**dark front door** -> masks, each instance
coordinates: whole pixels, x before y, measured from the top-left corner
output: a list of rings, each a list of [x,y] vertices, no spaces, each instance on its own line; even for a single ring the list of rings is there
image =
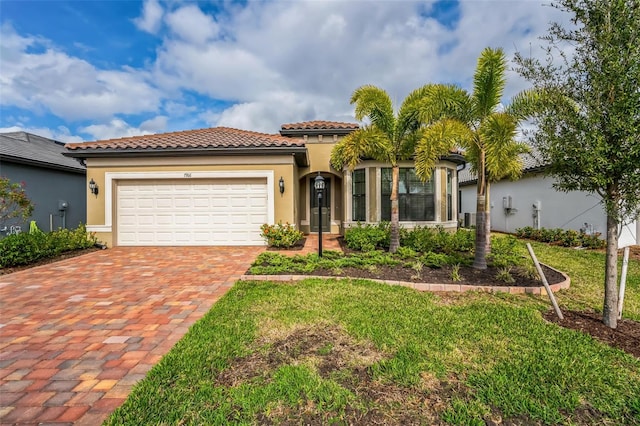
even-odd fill
[[[330,232],[330,216],[331,210],[330,206],[331,202],[331,178],[325,178],[325,188],[322,195],[322,232]],[[318,196],[314,186],[314,178],[310,178],[310,195],[311,193],[310,201],[311,219],[310,228],[311,232],[319,232],[319,220],[320,212]]]

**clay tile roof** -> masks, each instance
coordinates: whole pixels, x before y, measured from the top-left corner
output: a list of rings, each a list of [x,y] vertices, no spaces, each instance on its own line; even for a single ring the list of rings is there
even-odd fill
[[[333,130],[337,129],[344,130],[355,130],[359,128],[359,125],[356,123],[336,122],[328,121],[307,121],[305,122],[283,124],[281,127],[282,130]]]
[[[82,150],[149,150],[178,149],[237,148],[297,147],[305,145],[300,141],[273,134],[268,134],[223,127],[210,128],[155,134],[79,143],[66,144],[66,148],[73,151]]]

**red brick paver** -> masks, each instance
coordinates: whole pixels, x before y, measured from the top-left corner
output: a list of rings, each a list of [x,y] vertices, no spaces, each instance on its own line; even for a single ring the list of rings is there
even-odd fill
[[[248,268],[251,262],[263,249],[255,247],[200,247],[130,248],[118,247],[6,275],[0,276],[0,424],[26,424],[51,423],[100,424],[126,397],[135,383],[142,379],[147,372],[186,332],[191,325],[205,314]]]

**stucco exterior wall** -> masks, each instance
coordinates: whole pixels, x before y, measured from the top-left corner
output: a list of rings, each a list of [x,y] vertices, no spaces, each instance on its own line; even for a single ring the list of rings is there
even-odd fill
[[[528,174],[517,181],[502,181],[491,184],[490,194],[491,216],[491,226],[494,231],[513,233],[516,229],[528,226],[535,227],[534,216],[534,205],[539,206],[539,217],[540,227],[549,228],[558,228],[579,230],[585,227],[595,232],[606,233],[606,215],[599,196],[579,191],[575,191],[567,193],[556,191],[552,186],[554,180],[541,174]],[[465,213],[475,213],[476,207],[476,184],[461,187],[462,195],[462,218]],[[637,223],[632,223],[623,228],[620,238],[620,245],[639,244],[637,228]],[[511,209],[507,211],[508,197],[511,197]]]
[[[8,178],[13,182],[24,182],[27,196],[34,203],[34,210],[31,217],[26,221],[18,219],[13,219],[0,226],[20,225],[23,231],[29,231],[29,221],[35,220],[39,228],[44,231],[54,230],[64,226],[70,229],[77,227],[81,223],[86,223],[86,203],[88,190],[84,174],[51,169],[2,161],[0,165],[1,175]],[[68,205],[64,218],[59,209],[59,201],[66,201]],[[51,230],[51,220],[53,225]]]
[[[89,229],[95,231],[98,238],[109,246],[113,245],[114,240],[116,209],[116,189],[119,179],[111,179],[110,191],[106,191],[107,173],[111,175],[121,173],[141,175],[148,173],[155,175],[166,173],[177,173],[186,180],[197,179],[196,174],[207,172],[224,172],[237,173],[239,177],[253,173],[272,175],[270,193],[270,197],[273,201],[274,223],[283,222],[297,224],[299,220],[296,206],[298,173],[292,156],[277,156],[247,157],[219,156],[136,158],[106,159],[87,159],[87,181],[93,179],[100,188],[98,196],[89,195],[86,202],[87,224]],[[111,224],[107,223],[107,210],[110,206],[106,202],[107,192],[111,194]],[[280,194],[278,181],[282,177],[285,181],[285,192]]]

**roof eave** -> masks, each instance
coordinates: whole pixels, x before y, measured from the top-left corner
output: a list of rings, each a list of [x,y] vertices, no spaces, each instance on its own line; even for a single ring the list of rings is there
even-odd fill
[[[8,155],[1,155],[0,160],[5,160],[12,163],[41,167],[49,169],[56,170],[71,172],[81,174],[86,174],[86,169],[82,167],[76,167],[46,162],[30,159],[19,157],[12,156]]]
[[[458,153],[451,153],[440,157],[440,160],[444,161],[448,161],[452,162],[456,164],[465,164],[465,160],[463,155]]]
[[[345,136],[358,129],[280,129],[280,135],[285,137],[298,136],[311,135],[309,136],[326,135],[332,135]]]
[[[107,148],[79,149],[70,150],[62,154],[66,156],[83,160],[89,158],[136,157],[140,157],[203,156],[215,154],[221,155],[242,156],[257,155],[275,155],[292,154],[296,162],[299,166],[308,166],[308,160],[306,147],[302,146],[290,146],[288,147],[257,147],[235,148],[204,148],[182,149],[169,149],[165,148],[155,149],[111,149]]]

